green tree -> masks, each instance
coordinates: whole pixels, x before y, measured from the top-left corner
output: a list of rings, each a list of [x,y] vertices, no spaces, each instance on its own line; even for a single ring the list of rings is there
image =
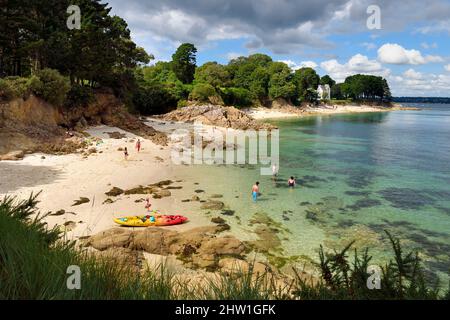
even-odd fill
[[[192,83],[194,79],[194,75],[196,67],[196,56],[197,50],[193,44],[185,43],[181,45],[172,56],[172,67],[174,72],[179,80],[186,84]]]
[[[292,77],[290,69],[285,63],[281,62],[274,62],[270,65],[269,72],[270,76],[269,85],[269,97],[272,99],[282,98],[290,100],[294,97],[296,88],[295,89],[295,84],[291,81]]]
[[[230,76],[227,70],[224,66],[219,64],[216,62],[208,62],[203,65],[197,68],[195,72],[194,78],[196,83],[206,83],[211,85],[216,88],[222,87],[226,87],[230,85]]]
[[[331,89],[336,83],[336,81],[332,79],[329,75],[326,75],[320,78],[320,84],[322,85],[326,85],[327,83],[330,87]]]
[[[306,100],[307,90],[310,89],[316,90],[319,84],[320,80],[319,76],[314,69],[307,67],[301,68],[295,71],[294,76],[294,82],[296,86],[298,98],[302,100]]]

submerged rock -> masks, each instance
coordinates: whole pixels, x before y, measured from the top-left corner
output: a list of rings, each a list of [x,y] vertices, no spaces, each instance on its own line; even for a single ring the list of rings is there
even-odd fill
[[[233,210],[222,210],[221,213],[223,215],[229,216],[233,216],[235,213],[235,211]]]
[[[212,201],[213,200],[205,202],[201,205],[201,209],[212,210],[221,210],[223,209],[225,205],[223,202],[219,201]]]
[[[216,218],[212,218],[211,221],[212,222],[218,224],[222,224],[226,223],[226,220],[222,219],[224,218],[218,217],[214,217]]]

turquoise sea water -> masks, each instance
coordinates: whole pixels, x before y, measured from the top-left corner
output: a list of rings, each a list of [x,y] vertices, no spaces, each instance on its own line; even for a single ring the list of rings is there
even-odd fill
[[[305,119],[274,121],[280,128],[280,173],[277,179],[260,176],[259,166],[195,166],[183,171],[185,181],[196,183],[193,188],[202,188],[209,194],[222,194],[226,209],[234,211],[234,215],[222,215],[232,227],[232,232],[244,239],[257,239],[250,220],[257,213],[264,213],[288,230],[277,235],[282,241],[283,251],[276,253],[287,257],[296,256],[316,258],[319,245],[323,245],[328,249],[339,249],[352,240],[357,240],[355,247],[359,248],[370,247],[375,263],[380,263],[392,256],[384,229],[403,239],[405,249],[419,249],[430,274],[445,279],[450,267],[450,105],[415,105],[424,109],[420,111],[407,111],[310,117]],[[256,204],[252,203],[250,195],[251,186],[257,180],[261,182],[262,196]],[[296,177],[299,186],[293,190],[287,188],[287,180],[291,175]],[[212,211],[213,216],[221,214]]]

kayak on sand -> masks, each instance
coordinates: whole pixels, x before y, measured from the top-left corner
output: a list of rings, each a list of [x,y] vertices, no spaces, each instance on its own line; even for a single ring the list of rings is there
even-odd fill
[[[185,217],[180,215],[161,215],[158,214],[154,215],[134,216],[118,218],[114,218],[114,222],[120,225],[134,227],[138,227],[161,226],[167,226],[181,224],[189,220]]]

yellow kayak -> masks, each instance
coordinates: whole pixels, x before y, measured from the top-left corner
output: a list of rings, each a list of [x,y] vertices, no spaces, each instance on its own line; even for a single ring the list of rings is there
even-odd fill
[[[138,227],[161,226],[165,226],[181,224],[188,220],[186,217],[178,215],[147,215],[143,216],[134,216],[118,218],[113,218],[114,222],[120,225],[132,227]]]

